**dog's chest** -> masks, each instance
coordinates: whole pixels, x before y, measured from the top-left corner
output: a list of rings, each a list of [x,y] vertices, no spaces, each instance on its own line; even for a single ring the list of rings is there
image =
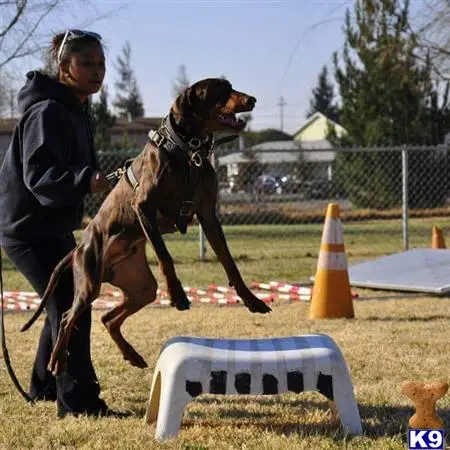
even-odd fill
[[[185,215],[187,222],[191,222],[197,210],[199,197],[198,193],[202,183],[201,168],[194,175],[188,164],[184,165],[176,164],[169,167],[159,181],[158,191],[159,195],[158,210],[160,214],[160,218],[157,222],[165,222],[167,221],[177,223],[180,217]]]

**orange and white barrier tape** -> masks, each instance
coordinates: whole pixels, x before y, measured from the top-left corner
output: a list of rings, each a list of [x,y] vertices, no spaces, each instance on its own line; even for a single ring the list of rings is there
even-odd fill
[[[283,302],[310,301],[312,289],[308,287],[274,281],[267,282],[269,283],[257,282],[252,282],[251,286],[254,290],[254,295],[266,303]],[[242,305],[243,301],[237,294],[235,288],[211,284],[205,289],[187,286],[183,288],[187,296],[189,301],[194,304],[235,305]],[[4,291],[5,309],[13,311],[24,311],[35,310],[41,301],[37,293],[25,291]],[[94,309],[109,309],[114,307],[119,304],[122,298],[121,291],[114,289],[106,289],[102,291],[101,296],[94,301],[92,305]],[[166,291],[158,288],[156,300],[149,305],[169,306],[171,302]]]

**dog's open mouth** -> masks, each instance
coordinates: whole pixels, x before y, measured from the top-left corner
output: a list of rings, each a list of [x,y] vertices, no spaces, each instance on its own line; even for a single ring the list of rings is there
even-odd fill
[[[227,127],[237,131],[240,131],[244,129],[246,125],[246,121],[240,118],[236,117],[236,115],[234,114],[222,114],[217,117],[217,121],[221,124]]]

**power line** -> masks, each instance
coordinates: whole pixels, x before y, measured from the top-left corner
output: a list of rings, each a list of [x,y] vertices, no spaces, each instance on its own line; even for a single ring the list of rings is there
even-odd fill
[[[299,38],[296,45],[290,55],[286,66],[285,70],[281,79],[280,85],[282,86],[285,78],[289,70],[294,57],[300,45],[304,39],[309,33],[317,28],[322,25],[329,24],[327,23],[338,21],[342,21],[343,19],[342,17],[338,17],[330,18],[330,16],[336,12],[348,3],[348,0],[344,0],[338,4],[328,12],[323,20],[321,20],[307,27]]]

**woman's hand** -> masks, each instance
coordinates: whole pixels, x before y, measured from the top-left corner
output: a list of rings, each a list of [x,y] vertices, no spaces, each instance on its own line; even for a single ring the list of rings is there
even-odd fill
[[[95,171],[90,180],[90,189],[91,193],[98,193],[102,192],[107,191],[110,189],[110,184],[103,173],[99,171]]]

